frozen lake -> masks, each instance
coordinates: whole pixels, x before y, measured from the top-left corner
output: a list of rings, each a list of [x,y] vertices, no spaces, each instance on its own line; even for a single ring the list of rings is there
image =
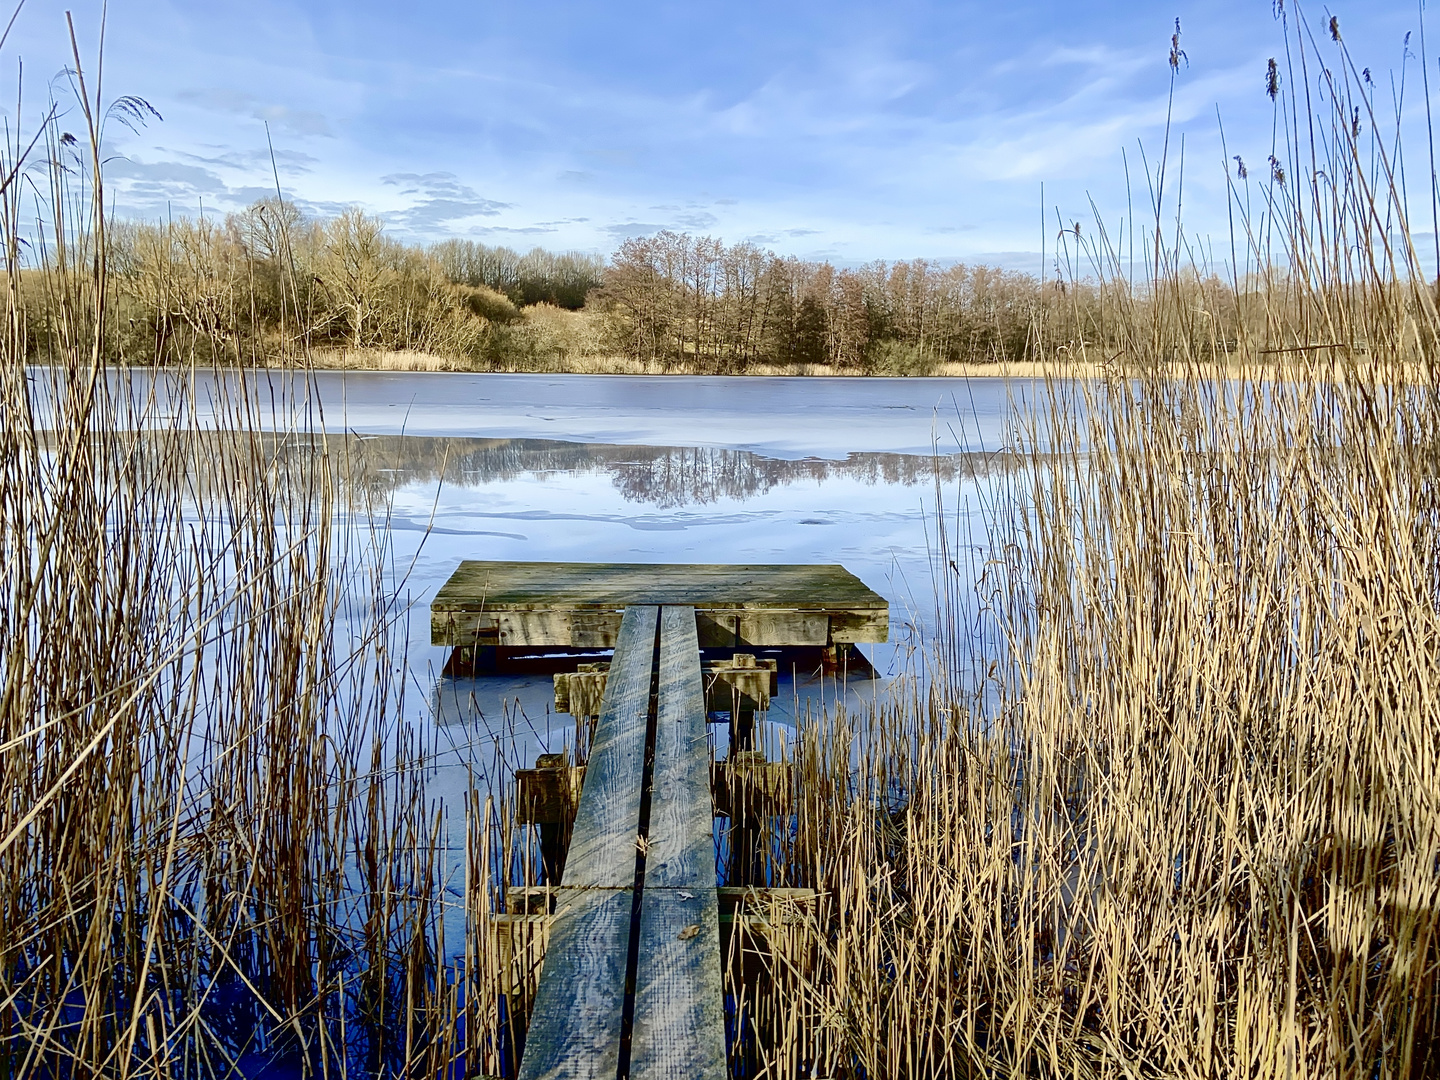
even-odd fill
[[[554,717],[549,676],[441,677],[448,653],[429,644],[429,600],[463,559],[719,563],[840,563],[891,603],[890,642],[861,647],[878,676],[845,687],[803,672],[785,672],[768,719],[783,727],[844,697],[871,702],[891,679],[912,674],[936,623],[933,550],[940,499],[961,579],[988,549],[982,506],[995,500],[1017,429],[1044,391],[1043,383],[995,378],[818,378],[540,375],[252,370],[225,376],[110,369],[117,399],[134,403],[113,424],[212,427],[216,415],[276,433],[283,446],[312,447],[315,429],[344,438],[346,461],[363,460],[364,496],[355,485],[340,504],[356,523],[384,531],[392,593],[404,611],[407,718],[428,728],[483,774],[502,756],[511,767],[570,737],[570,717]],[[55,390],[49,370],[31,368],[38,408],[44,413]]]
[[[890,643],[862,646],[878,678],[843,681],[805,671],[785,671],[761,736],[771,757],[784,753],[797,717],[833,708],[839,698],[861,708],[918,668],[914,657],[936,621],[931,559],[938,482],[951,530],[977,550],[985,550],[981,505],[1005,467],[1002,450],[1037,386],[1004,380],[810,379],[323,373],[313,383],[328,431],[344,428],[359,445],[386,506],[398,597],[407,607],[409,676],[405,712],[436,752],[428,792],[457,823],[471,786],[482,793],[502,786],[512,769],[533,764],[536,753],[562,751],[574,738],[573,718],[553,713],[553,682],[548,675],[443,676],[448,651],[429,645],[429,600],[462,559],[726,563],[840,563],[891,602]],[[291,391],[268,383],[256,388],[280,428],[289,423]],[[711,725],[714,754],[724,757],[728,735],[724,725]],[[464,941],[458,913],[449,913],[446,940]]]
[[[1019,415],[1035,389],[1030,383],[992,379],[822,379],[322,373],[315,380],[328,430],[342,426],[363,442],[371,468],[388,482],[390,535],[400,586],[410,607],[411,691],[437,703],[442,725],[488,726],[505,709],[524,714],[520,727],[542,743],[568,731],[569,717],[551,718],[549,678],[439,679],[446,651],[429,646],[428,601],[462,559],[725,563],[840,563],[892,602],[890,644],[862,647],[882,679],[849,689],[867,699],[907,668],[906,653],[921,643],[934,618],[931,560],[938,480],[952,530],[960,508],[960,541],[980,545],[984,529],[975,516]],[[834,701],[833,680],[785,677],[772,721]],[[282,425],[290,410],[278,404],[273,415]],[[514,752],[536,752],[529,737]]]
[[[889,643],[861,646],[877,677],[842,680],[808,670],[781,670],[779,693],[760,732],[772,757],[783,752],[797,718],[883,699],[893,682],[915,676],[936,622],[933,549],[941,500],[960,579],[988,556],[985,507],[997,505],[1017,428],[1044,387],[1027,381],[992,379],[826,379],[483,375],[326,372],[304,376],[258,371],[197,384],[199,428],[212,426],[207,403],[244,394],[249,422],[276,434],[277,461],[316,453],[315,425],[342,443],[348,487],[336,507],[366,536],[373,525],[385,539],[389,589],[401,614],[405,724],[433,754],[425,793],[446,816],[447,873],[457,889],[462,866],[457,835],[469,792],[503,789],[511,771],[573,743],[574,720],[555,713],[550,675],[501,674],[461,678],[443,674],[448,651],[429,642],[429,601],[462,559],[719,563],[840,563],[891,603]],[[163,424],[187,401],[183,394],[167,397],[168,379],[116,372],[137,404],[134,425]],[[463,908],[445,910],[446,941],[464,942]],[[726,727],[713,724],[713,752],[725,756]],[[357,579],[352,599],[364,611],[370,599]],[[32,375],[42,399],[50,376],[37,368]],[[339,456],[342,448],[327,438],[325,452]]]

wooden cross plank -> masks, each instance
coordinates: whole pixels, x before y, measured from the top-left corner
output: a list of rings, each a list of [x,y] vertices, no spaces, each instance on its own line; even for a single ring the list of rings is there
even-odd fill
[[[654,606],[633,606],[626,608],[588,762],[562,883],[568,887],[633,888],[655,641],[659,609]]]
[[[615,1080],[617,1075],[633,897],[632,889],[585,890],[562,888],[557,899],[557,913],[550,930],[540,981],[529,1022],[518,1080]]]
[[[665,606],[661,615],[659,690],[648,845],[641,911],[631,1070],[632,1080],[722,1080],[727,1075],[712,810],[704,694],[694,611],[691,607]]]
[[[464,559],[431,604],[440,608],[534,610],[556,607],[558,599],[569,598],[574,606],[617,610],[633,604],[689,604],[706,608],[714,601],[735,609],[793,608],[811,610],[873,606],[878,597],[839,564],[655,564],[489,561]]]

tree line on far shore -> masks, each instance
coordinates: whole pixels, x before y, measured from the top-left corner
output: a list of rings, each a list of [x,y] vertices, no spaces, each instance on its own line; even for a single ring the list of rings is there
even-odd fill
[[[519,252],[459,238],[419,247],[386,236],[381,220],[352,209],[326,220],[306,219],[291,204],[268,199],[224,218],[183,218],[167,223],[116,222],[109,233],[113,315],[107,347],[115,358],[137,363],[171,362],[220,349],[248,363],[271,363],[314,353],[418,353],[470,369],[584,370],[587,360],[621,356],[651,369],[730,373],[761,369],[828,369],[881,374],[924,374],[947,362],[981,363],[1052,358],[1079,344],[1109,346],[1109,325],[1135,327],[1135,319],[1107,319],[1107,312],[1142,302],[1122,281],[1068,283],[1000,269],[912,260],[845,267],[776,254],[757,245],[668,232],[625,240],[609,260],[585,253]],[[1234,289],[1191,275],[1193,325],[1164,329],[1200,351],[1230,348],[1238,331]],[[42,274],[35,273],[22,299],[31,356],[42,363],[63,332],[63,314],[47,301]]]

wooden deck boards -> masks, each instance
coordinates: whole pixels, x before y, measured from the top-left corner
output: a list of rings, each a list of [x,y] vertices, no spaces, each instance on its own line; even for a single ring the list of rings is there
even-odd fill
[[[464,560],[432,601],[432,644],[466,646],[487,642],[491,644],[611,648],[617,639],[621,610],[630,604],[695,606],[700,645],[807,645],[883,641],[888,633],[888,602],[839,565],[789,565],[542,563]]]
[[[620,888],[633,887],[653,664],[659,608],[652,606],[634,606],[626,609],[595,732],[561,884],[591,888]]]
[[[887,639],[889,603],[839,566],[740,566],[466,562],[438,593],[432,605],[432,640],[458,647],[485,644],[614,647],[579,801],[518,1076],[525,1080],[616,1077],[623,1066],[624,1033],[630,1032],[628,1076],[646,1080],[722,1080],[727,1073],[706,696],[699,650],[712,645],[826,645]]]
[[[639,933],[642,962],[637,977],[630,1077],[634,1080],[721,1080],[728,1075],[725,1055],[723,994],[721,977],[718,910],[712,872],[712,887],[696,894],[676,889],[644,889]]]
[[[721,1080],[727,1076],[714,841],[704,696],[693,608],[668,606],[662,608],[659,687],[648,846],[639,928],[639,965],[636,980],[631,1080]]]
[[[531,1012],[518,1080],[615,1080],[617,1075],[633,897],[631,889],[601,890],[562,889],[557,900],[557,913],[546,948],[541,978]]]
[[[662,608],[659,689],[645,881],[645,889],[670,887],[715,892],[716,874],[705,699],[693,608],[668,606]]]
[[[528,1027],[519,1076],[522,1080],[613,1080],[617,1073],[632,920],[640,809],[659,609],[651,605],[626,608],[590,755],[541,976]]]
[[[581,793],[575,826],[527,1035],[520,1074],[521,1080],[613,1076],[619,1070],[630,958],[634,955],[630,1077],[648,1080],[722,1080],[726,1073],[723,1001],[705,701],[695,614],[690,606],[627,606]],[[656,689],[648,821],[641,818],[652,680]],[[637,923],[635,916],[637,835],[647,836]]]

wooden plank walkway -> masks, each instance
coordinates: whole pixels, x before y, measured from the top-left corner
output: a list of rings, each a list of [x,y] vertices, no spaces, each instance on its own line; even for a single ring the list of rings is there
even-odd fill
[[[628,1017],[630,1078],[721,1080],[726,1074],[717,899],[704,696],[693,607],[636,605],[625,609],[585,778],[519,1074],[522,1080],[616,1077],[622,1073]],[[653,763],[646,777],[647,748],[653,748]],[[648,817],[643,811],[648,780]]]
[[[462,649],[489,644],[614,648],[559,886],[552,890],[557,904],[520,1062],[520,1080],[691,1080],[720,1080],[727,1075],[711,779],[701,646],[833,645],[887,639],[888,603],[839,566],[728,566],[466,562],[440,591],[432,605],[432,641]],[[731,712],[764,707],[772,691],[770,671],[727,670],[713,677],[735,682]]]
[[[691,607],[669,606],[662,609],[658,700],[647,857],[639,927],[639,967],[635,992],[631,1078],[725,1077],[726,1069],[718,909],[704,693],[694,612]]]
[[[589,888],[628,888],[634,885],[642,790],[659,607],[637,606],[626,609],[595,732],[561,884]]]
[[[633,915],[632,889],[560,889],[556,917],[552,924],[521,1058],[520,1080],[570,1080],[617,1080],[620,1042],[628,963],[628,941]]]
[[[646,745],[659,609],[651,605],[626,608],[594,738],[540,982],[529,1022],[519,1076],[523,1080],[574,1078],[614,1080],[617,1075],[626,989]]]

